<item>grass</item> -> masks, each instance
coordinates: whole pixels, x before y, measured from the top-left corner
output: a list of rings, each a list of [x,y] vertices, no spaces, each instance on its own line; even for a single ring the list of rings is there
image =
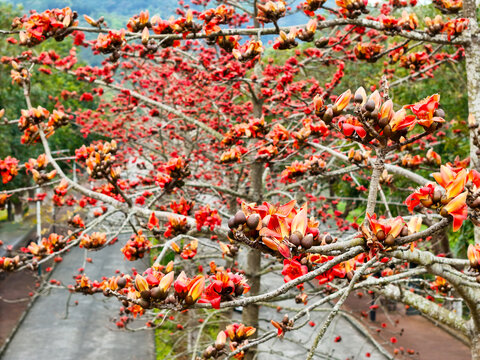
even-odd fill
[[[159,360],[168,359],[168,356],[171,356],[173,353],[173,342],[170,334],[174,331],[173,326],[170,328],[168,328],[168,323],[161,327],[163,328],[159,328],[155,330],[155,337],[156,359]]]

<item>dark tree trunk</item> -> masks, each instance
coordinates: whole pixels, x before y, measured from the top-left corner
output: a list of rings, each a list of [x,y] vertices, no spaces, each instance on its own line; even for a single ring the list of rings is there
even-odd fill
[[[11,200],[8,200],[7,205],[7,220],[11,222],[12,221],[14,221],[14,219],[13,204]]]

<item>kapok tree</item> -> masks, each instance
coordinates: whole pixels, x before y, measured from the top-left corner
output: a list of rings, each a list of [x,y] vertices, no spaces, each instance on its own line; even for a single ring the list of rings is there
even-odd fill
[[[13,19],[12,30],[0,31],[12,45],[12,54],[2,57],[2,63],[11,67],[11,77],[25,96],[26,106],[17,119],[4,119],[5,126],[17,126],[23,134],[21,147],[41,142],[45,154],[23,165],[46,195],[36,200],[84,210],[69,219],[70,231],[62,234],[53,233],[0,260],[1,271],[33,270],[78,245],[87,251],[104,250],[124,232],[122,251],[127,261],[143,258],[156,248],[161,250],[144,273],[105,274],[105,279],[88,279],[88,263],[73,284],[65,284],[69,291],[117,297],[124,305],[124,315],[116,325],[125,328],[132,317],[141,314],[150,328],[163,325],[161,314],[243,306],[243,324],[229,323],[213,344],[192,350],[197,358],[254,357],[256,345],[278,336],[286,336],[308,323],[305,315],[330,300],[339,299],[315,334],[306,358],[312,359],[322,337],[352,290],[363,289],[415,308],[428,317],[459,332],[471,346],[473,359],[480,359],[480,319],[479,296],[480,244],[470,245],[467,260],[441,255],[433,246],[451,224],[455,232],[468,220],[479,225],[478,121],[480,115],[480,45],[475,2],[438,0],[434,4],[440,14],[420,19],[415,13],[416,1],[395,1],[372,7],[365,1],[337,0],[335,9],[325,6],[325,1],[309,0],[292,10],[284,1],[227,2],[216,7],[207,1],[192,1],[193,8],[184,4],[169,21],[145,12],[132,16],[124,29],[110,29],[103,19],[84,17],[88,25],[80,27],[78,14],[70,9],[54,9]],[[395,104],[394,86],[431,77],[445,64],[466,62],[468,84],[471,155],[469,160],[444,161],[433,149],[450,130],[448,114],[441,108],[440,93],[411,104]],[[58,128],[75,124],[85,134],[98,133],[110,139],[79,147],[74,157],[85,173],[75,181],[66,174],[50,150],[49,140]],[[64,91],[49,104],[36,104],[29,93],[38,71],[54,76],[70,76],[93,85],[92,92],[80,94]],[[341,92],[345,64],[384,61],[383,76],[368,92],[362,86]],[[68,37],[104,59],[101,67],[77,66],[76,47],[67,56],[50,51],[37,54],[33,47],[52,38],[60,42]],[[294,312],[271,319],[272,330],[257,334],[259,302],[279,303],[286,298],[295,298],[300,305]],[[284,285],[261,292],[261,276],[276,269],[262,266],[265,262],[283,265]],[[3,183],[9,182],[21,170],[20,160],[8,157],[0,163]],[[455,294],[468,307],[468,319],[440,305]],[[61,100],[72,97],[97,106],[94,110],[64,108]],[[298,11],[305,13],[304,25],[283,27],[281,18]],[[409,194],[398,193],[393,186],[400,181],[409,185]],[[271,49],[265,49],[261,39],[268,35],[276,36]],[[427,287],[411,289],[412,277],[418,277]],[[104,229],[114,214],[121,214],[119,223]],[[212,247],[222,255],[222,261],[211,261]],[[401,196],[406,207],[394,206],[393,196]],[[4,204],[11,191],[0,194],[0,204]],[[361,209],[361,216],[348,216],[354,208]],[[165,261],[168,252],[175,254],[175,261]],[[418,169],[423,164],[439,170]],[[433,182],[424,177],[433,171]],[[307,291],[307,281],[316,285]]]

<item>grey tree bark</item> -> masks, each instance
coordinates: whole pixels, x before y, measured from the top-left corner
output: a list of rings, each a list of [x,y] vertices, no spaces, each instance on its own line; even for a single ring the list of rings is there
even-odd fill
[[[261,270],[261,251],[252,248],[248,250],[246,273],[248,281],[251,287],[250,294],[252,296],[258,295],[260,292],[261,279],[259,274]],[[264,192],[262,180],[265,168],[263,162],[257,162],[251,165],[250,174],[250,196],[258,203],[262,201]],[[258,329],[259,319],[259,306],[255,304],[250,304],[243,308],[242,321],[246,326],[253,326]],[[258,98],[256,94],[260,94],[260,90],[257,84],[251,98],[253,105],[253,116],[256,118],[261,118],[263,114],[263,101]],[[256,347],[249,349],[245,356],[245,360],[254,360],[256,353]],[[256,0],[253,2],[255,18],[255,25],[258,25],[256,18],[257,9]],[[254,70],[256,74],[261,74],[261,65],[257,64]]]
[[[463,5],[463,16],[469,19],[469,25],[466,34],[470,41],[468,45],[465,47],[466,65],[468,100],[469,113],[474,116],[478,124],[480,121],[480,34],[478,22],[476,14],[476,0],[464,0]],[[477,154],[478,149],[473,143],[473,132],[471,129],[470,134],[470,149],[471,167],[480,170],[479,156]],[[480,243],[480,227],[475,226],[474,229],[475,243]]]

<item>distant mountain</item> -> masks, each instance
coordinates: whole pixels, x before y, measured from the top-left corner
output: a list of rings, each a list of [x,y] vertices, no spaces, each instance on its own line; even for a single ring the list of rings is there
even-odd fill
[[[39,12],[41,12],[47,9],[69,7],[79,13],[81,25],[87,25],[82,15],[87,15],[95,19],[104,16],[109,27],[119,29],[125,27],[130,17],[143,11],[148,9],[151,15],[159,15],[164,19],[168,19],[171,15],[176,16],[175,10],[178,6],[178,0],[0,0],[0,2],[5,2],[22,7],[25,13],[33,9]],[[297,11],[279,21],[279,26],[297,25],[304,24],[309,20],[302,11]],[[81,48],[80,50],[81,58],[91,65],[100,65],[102,57],[92,55],[91,51]],[[290,7],[294,10],[305,0],[295,0]],[[276,36],[267,36],[262,40],[266,43],[274,39]],[[333,6],[334,0],[326,0],[329,6]],[[194,8],[201,11],[204,7],[194,6]],[[216,6],[216,2],[212,1],[210,7]],[[87,38],[93,38],[95,35],[87,34]],[[273,25],[266,24],[267,28]]]
[[[148,9],[151,15],[157,14],[164,18],[168,18],[175,13],[178,2],[177,0],[0,0],[15,5],[21,6],[27,11],[34,9],[40,12],[46,9],[69,7],[77,11],[81,15],[85,14],[94,18],[97,18],[103,15],[111,26],[117,28],[125,25],[128,20],[132,15],[137,14],[141,11]],[[306,22],[306,18],[303,12],[298,12],[280,21],[281,25],[288,25],[301,24]],[[303,1],[301,0],[295,0],[291,6],[293,10]],[[216,6],[213,0],[210,7]],[[333,2],[333,0],[328,0],[328,2]]]
[[[21,6],[27,11],[34,9],[40,12],[46,9],[57,8],[63,8],[68,6],[82,15],[86,15],[97,18],[103,15],[109,24],[113,27],[124,27],[131,16],[137,14],[141,11],[148,9],[151,14],[158,14],[163,18],[167,18],[174,14],[177,4],[177,0],[2,0],[5,2]]]

